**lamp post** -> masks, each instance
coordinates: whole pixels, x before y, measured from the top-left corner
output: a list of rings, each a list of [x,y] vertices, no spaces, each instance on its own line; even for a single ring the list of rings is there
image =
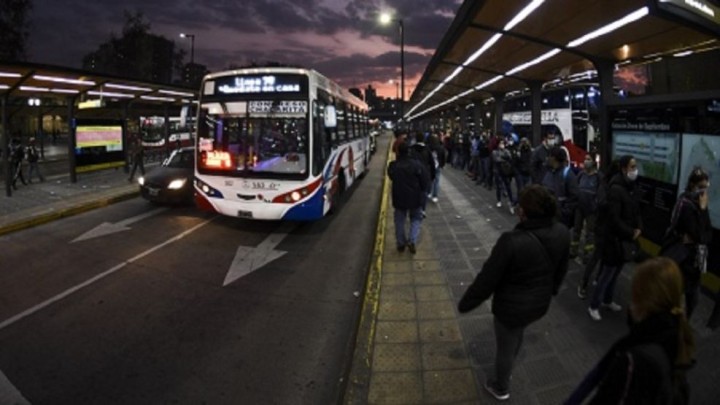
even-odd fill
[[[400,98],[400,88],[399,90],[400,83],[392,79],[391,79],[387,82],[390,84],[395,84],[396,90],[396,100],[399,100]]]
[[[400,56],[401,76],[400,91],[401,89],[400,106],[400,116],[402,120],[404,113],[405,85],[404,64],[404,24],[402,19],[393,19],[390,15],[386,13],[382,13],[380,17],[380,22],[385,25],[386,25],[392,21],[397,21],[399,25],[400,43]]]
[[[194,64],[194,45],[195,35],[193,34],[180,33],[179,36],[182,38],[190,38],[191,40],[191,53],[190,64]]]

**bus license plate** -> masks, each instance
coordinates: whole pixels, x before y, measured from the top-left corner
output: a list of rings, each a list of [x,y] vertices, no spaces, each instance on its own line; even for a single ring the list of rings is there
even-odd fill
[[[250,211],[238,210],[238,217],[243,218],[253,218],[253,213]]]

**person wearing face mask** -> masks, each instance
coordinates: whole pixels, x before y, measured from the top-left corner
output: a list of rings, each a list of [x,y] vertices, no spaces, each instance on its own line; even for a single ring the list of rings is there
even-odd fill
[[[679,249],[674,249],[675,255],[668,255],[678,263],[684,280],[687,317],[691,317],[697,305],[700,290],[701,276],[706,270],[707,264],[708,246],[711,241],[713,232],[708,209],[708,201],[709,176],[701,167],[695,167],[690,174],[685,191],[679,197],[672,214],[670,230],[668,232],[676,237]],[[664,251],[660,255],[667,255]]]
[[[527,138],[524,137],[520,139],[519,146],[514,151],[513,157],[516,175],[515,178],[518,195],[525,186],[529,185],[531,181],[532,149]]]
[[[534,149],[532,157],[532,178],[533,184],[541,184],[549,167],[548,156],[549,158],[550,151],[556,144],[556,135],[552,132],[548,132],[543,139],[540,145],[539,145]]]
[[[593,292],[588,312],[593,320],[598,321],[602,319],[599,310],[601,306],[615,312],[622,311],[622,307],[613,301],[615,285],[618,277],[626,261],[622,241],[637,241],[641,234],[640,208],[635,196],[636,182],[638,175],[638,169],[636,161],[632,155],[625,155],[620,158],[619,162],[621,171],[610,180],[607,198],[607,215],[604,236],[605,240],[602,255],[602,268],[597,286]]]
[[[541,183],[557,198],[558,202],[560,218],[561,222],[569,228],[573,227],[575,212],[577,208],[579,195],[577,179],[569,165],[567,152],[560,146],[551,148],[548,160],[550,166]]]
[[[509,209],[511,214],[515,214],[514,206],[517,205],[512,192],[511,183],[512,179],[515,174],[512,160],[512,156],[510,152],[506,147],[506,141],[503,139],[498,142],[498,148],[492,152],[493,159],[494,177],[496,180],[496,190],[497,206],[498,208],[502,207],[502,196],[507,194]]]
[[[572,259],[580,254],[583,262],[587,260],[592,253],[594,246],[594,234],[597,205],[596,199],[598,190],[600,183],[600,176],[597,171],[595,162],[591,154],[587,154],[584,159],[583,171],[578,174],[578,208],[575,210],[573,232],[573,239],[571,243],[570,255]],[[584,245],[580,250],[580,241],[583,230],[585,231]]]
[[[529,184],[520,194],[517,214],[521,220],[514,229],[501,235],[474,281],[468,288],[458,304],[459,313],[466,313],[480,306],[492,296],[492,309],[496,339],[495,376],[484,384],[485,389],[498,400],[507,400],[510,395],[510,377],[515,359],[521,348],[525,328],[545,315],[548,311],[552,296],[557,295],[568,268],[568,258],[570,235],[566,227],[556,222],[555,215],[557,209],[555,199],[543,186]]]
[[[693,334],[682,307],[683,286],[682,277],[675,263],[667,258],[659,257],[644,261],[635,269],[631,285],[631,304],[628,313],[629,333],[617,341],[586,376],[566,401],[564,405],[596,404],[689,404],[689,386],[686,375],[687,371],[695,362],[695,343]],[[584,401],[594,390],[596,395],[588,402]]]

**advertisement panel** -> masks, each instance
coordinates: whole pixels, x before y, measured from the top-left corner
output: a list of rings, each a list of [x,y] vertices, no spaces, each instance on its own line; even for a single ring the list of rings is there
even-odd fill
[[[74,143],[75,147],[75,160],[76,172],[80,173],[114,167],[122,167],[125,163],[125,155],[123,137],[124,128],[121,121],[99,120],[77,120],[76,122]]]

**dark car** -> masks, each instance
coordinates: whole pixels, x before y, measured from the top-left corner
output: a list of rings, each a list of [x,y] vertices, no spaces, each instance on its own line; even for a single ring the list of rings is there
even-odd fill
[[[186,147],[174,150],[168,158],[159,166],[138,179],[139,184],[142,197],[152,202],[157,203],[192,204],[193,200],[194,188],[193,190],[194,163],[195,147]]]

